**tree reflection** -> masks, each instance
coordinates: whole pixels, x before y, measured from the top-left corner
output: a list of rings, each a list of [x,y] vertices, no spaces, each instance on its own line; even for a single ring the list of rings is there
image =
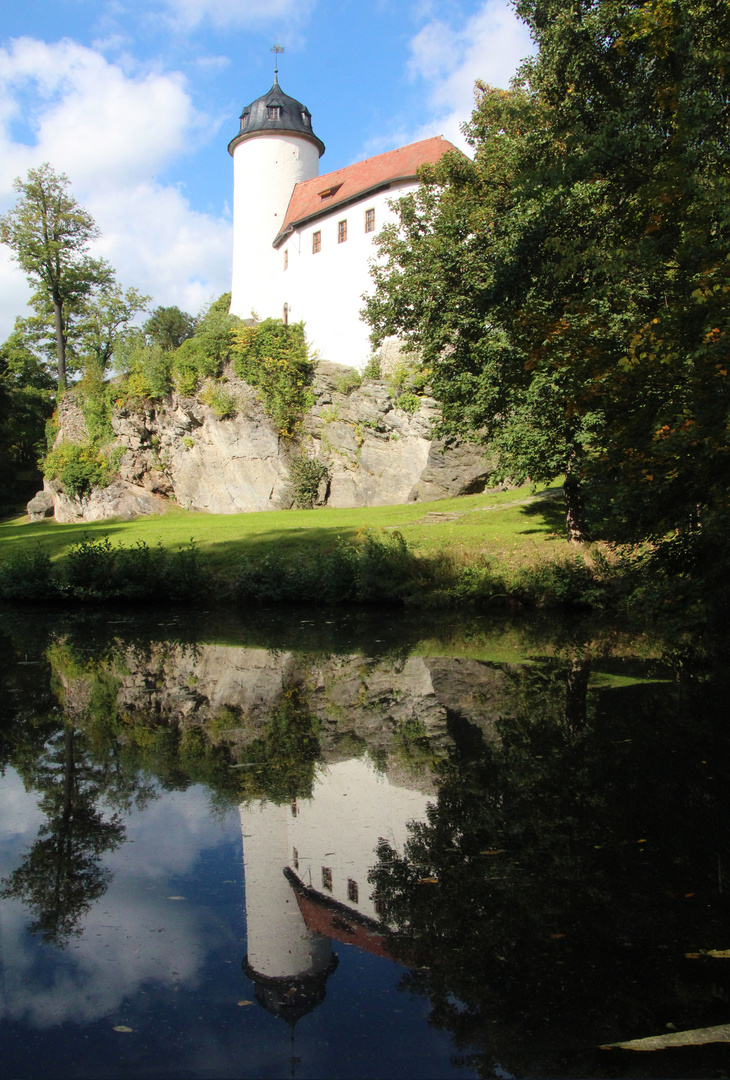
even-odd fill
[[[48,740],[43,755],[25,776],[26,784],[41,793],[40,806],[48,818],[19,867],[3,883],[2,896],[22,899],[34,914],[31,932],[40,934],[45,942],[64,947],[72,935],[80,933],[80,919],[105,892],[111,879],[111,871],[100,863],[104,855],[118,847],[124,840],[124,827],[118,812],[106,817],[97,805],[107,789],[107,770],[91,761],[81,748],[74,727],[67,723]]]
[[[501,747],[481,741],[470,726],[457,718],[452,726],[456,743],[427,822],[414,825],[403,857],[382,840],[372,878],[394,930],[389,947],[414,969],[405,985],[431,999],[433,1023],[448,1029],[484,1076],[497,1075],[500,1064],[516,1074],[603,1075],[608,1067],[597,1047],[611,1041],[661,1032],[669,1025],[686,1028],[727,1022],[728,978],[716,962],[685,958],[725,940],[727,905],[718,876],[718,859],[724,858],[727,838],[719,835],[716,775],[724,775],[728,755],[727,734],[714,723],[723,688],[687,679],[678,685],[634,685],[586,698],[587,667],[572,662],[515,673],[515,713],[500,723]]]

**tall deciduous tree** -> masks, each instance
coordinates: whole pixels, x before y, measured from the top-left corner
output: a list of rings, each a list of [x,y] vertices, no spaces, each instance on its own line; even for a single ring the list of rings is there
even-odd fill
[[[505,472],[542,481],[565,472],[568,534],[586,535],[580,520],[582,480],[603,487],[603,510],[613,517],[614,535],[630,540],[728,519],[730,394],[727,297],[730,292],[730,152],[726,135],[730,121],[730,7],[712,0],[576,0],[518,0],[517,10],[530,27],[539,49],[510,93],[479,86],[476,109],[465,131],[475,153],[474,161],[451,156],[425,173],[426,189],[400,206],[400,227],[383,232],[381,263],[375,271],[377,292],[366,308],[377,338],[399,333],[421,349],[444,407],[446,430],[495,441]]]
[[[97,288],[112,281],[112,270],[103,260],[93,258],[88,254],[90,244],[100,233],[89,213],[80,206],[69,190],[69,179],[63,174],[57,174],[48,163],[29,171],[25,180],[16,179],[14,186],[20,197],[14,208],[0,219],[0,240],[11,248],[16,261],[25,272],[29,282],[36,290],[34,298],[36,305],[50,304],[53,314],[58,372],[58,383],[60,391],[66,388],[66,353],[69,311]]]

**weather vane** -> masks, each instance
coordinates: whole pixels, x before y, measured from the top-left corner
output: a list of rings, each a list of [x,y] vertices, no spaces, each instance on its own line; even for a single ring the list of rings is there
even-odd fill
[[[274,45],[270,51],[275,54],[275,69],[274,74],[278,76],[278,58],[279,54],[283,54],[285,52],[285,48],[277,43],[279,42],[277,40]]]

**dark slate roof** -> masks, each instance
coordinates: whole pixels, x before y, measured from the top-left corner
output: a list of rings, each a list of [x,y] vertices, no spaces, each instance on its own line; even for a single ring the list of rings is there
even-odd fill
[[[228,149],[231,154],[239,143],[250,137],[272,132],[305,136],[316,145],[321,157],[325,150],[324,143],[313,133],[310,113],[306,106],[283,92],[275,75],[275,81],[268,93],[260,97],[244,108],[240,118],[240,131],[229,144]],[[273,107],[279,109],[278,118],[273,118],[270,111]]]

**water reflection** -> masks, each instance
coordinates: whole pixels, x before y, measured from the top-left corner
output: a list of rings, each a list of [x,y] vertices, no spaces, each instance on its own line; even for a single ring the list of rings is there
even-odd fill
[[[728,795],[720,782],[728,763],[723,671],[684,655],[662,657],[653,644],[580,629],[556,638],[507,627],[496,640],[475,631],[458,647],[452,631],[418,648],[389,639],[385,654],[373,655],[372,633],[360,651],[352,640],[304,650],[283,631],[266,648],[261,639],[219,641],[189,632],[168,640],[131,622],[110,629],[66,623],[45,636],[22,625],[7,642],[8,657],[0,746],[3,764],[16,770],[36,806],[21,837],[7,835],[4,872],[6,978],[15,989],[5,1016],[50,1030],[75,1015],[83,1024],[145,1011],[144,994],[156,994],[156,1013],[173,1008],[165,995],[190,994],[190,1009],[208,1009],[227,1062],[199,1064],[204,1075],[227,1075],[241,1038],[262,1037],[253,1075],[272,1075],[270,1024],[297,1029],[312,1074],[349,1075],[379,1075],[576,1075],[704,1075],[722,1048],[705,1048],[679,1066],[647,1060],[640,1067],[602,1044],[726,1022],[730,988],[720,953],[727,949]],[[341,1021],[355,987],[377,986],[377,998],[400,979],[411,1014],[382,1042],[378,1033],[396,1021],[361,1004],[363,1048],[354,1060]],[[158,1068],[150,1050],[116,1074],[131,1076]],[[20,927],[21,904],[28,931],[44,944],[34,961]],[[185,1019],[173,1034],[184,1076]],[[241,841],[243,846],[246,942],[242,938]],[[250,1010],[239,963],[243,954],[254,1005]],[[4,789],[8,808],[21,801],[10,780]],[[45,974],[29,977],[42,955]],[[102,948],[117,967],[101,963]]]

